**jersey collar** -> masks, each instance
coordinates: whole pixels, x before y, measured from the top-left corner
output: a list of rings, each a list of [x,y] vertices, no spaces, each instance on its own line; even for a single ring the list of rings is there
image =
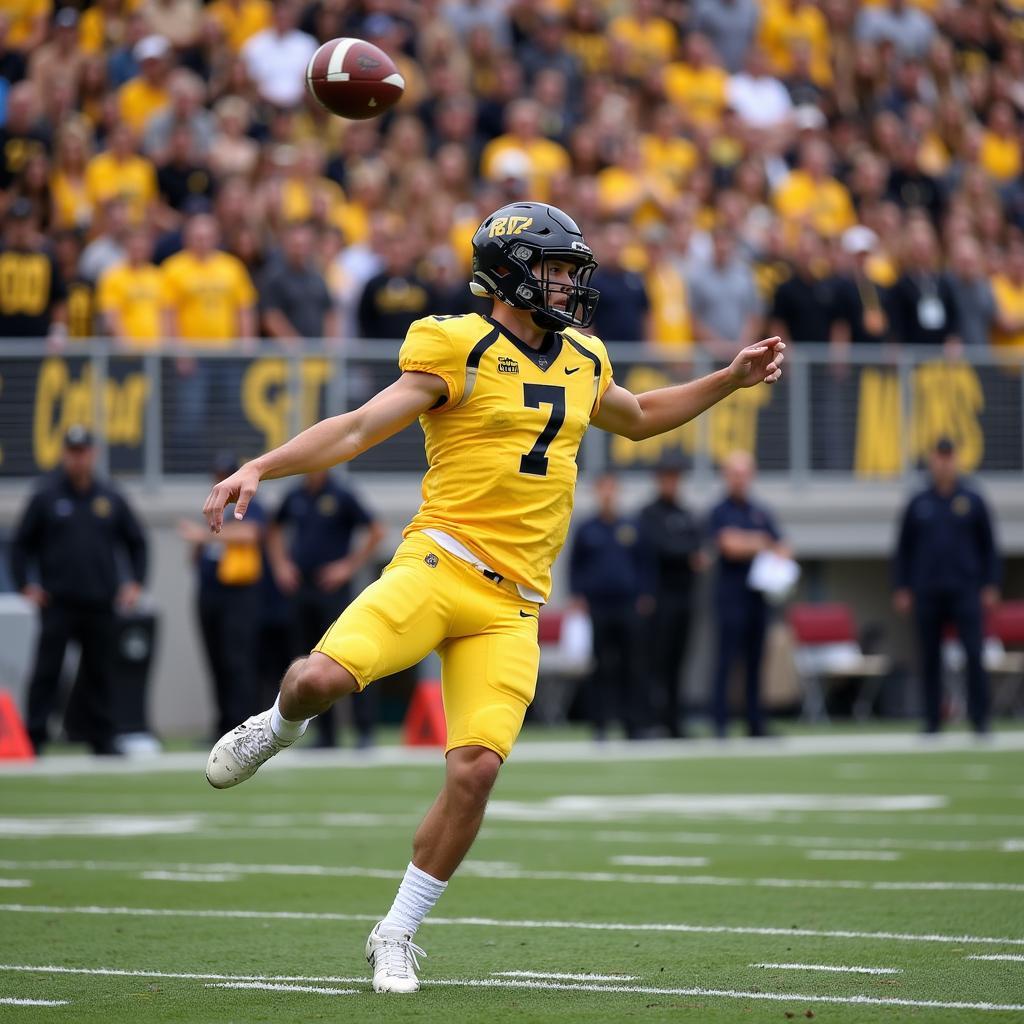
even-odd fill
[[[542,371],[546,372],[556,361],[560,353],[562,345],[562,333],[549,332],[545,335],[544,340],[539,350],[529,346],[506,327],[487,315],[481,317],[494,328]]]

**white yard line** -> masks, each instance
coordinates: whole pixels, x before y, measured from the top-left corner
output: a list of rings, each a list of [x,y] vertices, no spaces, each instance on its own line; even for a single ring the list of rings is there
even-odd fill
[[[609,862],[615,865],[622,866],[653,867],[705,867],[711,862],[705,857],[656,856],[635,855],[620,855],[609,858]]]
[[[253,990],[306,993],[333,996],[352,995],[359,994],[361,990],[348,988],[344,989],[261,982],[218,982],[206,984],[206,988]]]
[[[43,1006],[52,1007],[69,1005],[69,1001],[63,1000],[45,1000],[25,998],[9,997],[0,997],[0,1005],[25,1006]]]
[[[873,975],[891,975],[904,973],[902,968],[887,968],[856,966],[833,965],[794,963],[752,963],[747,966],[756,968],[780,970],[788,970],[811,971]]]
[[[651,874],[620,872],[579,872],[526,870],[479,862],[462,866],[462,876],[507,881],[558,881],[639,885],[841,890],[866,891],[1024,893],[1024,883],[969,881],[908,881],[836,880],[768,877],[750,878],[708,875]],[[0,860],[0,869],[24,871],[39,870],[78,870],[123,873],[149,870],[153,871],[211,873],[233,873],[243,875],[294,876],[349,878],[402,879],[402,870],[352,866],[281,864],[196,863],[156,863],[79,860],[34,861],[30,860]]]
[[[26,888],[31,887],[33,881],[26,879],[0,878],[0,888]]]
[[[139,876],[142,880],[155,881],[221,883],[237,881],[243,877],[239,874],[234,873],[212,872],[203,873],[193,872],[180,872],[157,870],[142,872]]]
[[[992,954],[990,955],[970,955],[965,958],[969,960],[986,961],[999,961],[1024,962],[1024,955],[1014,954]]]
[[[814,849],[805,851],[805,859],[819,861],[866,861],[891,862],[901,859],[902,853],[895,851],[848,850],[830,849]]]
[[[1024,1010],[1023,1004],[904,999],[875,997],[863,995],[842,996],[796,993],[771,993],[699,987],[656,987],[621,984],[595,984],[491,977],[487,979],[441,978],[426,982],[432,987],[500,988],[569,991],[739,999],[794,1003],[807,1002],[840,1005],[864,1005],[1018,1012]],[[304,982],[366,983],[366,978],[321,978],[275,977],[257,978],[245,977],[231,980],[225,987],[265,988],[274,985],[276,991],[304,991],[300,987],[282,983],[289,981]],[[13,969],[29,972],[141,976],[146,977],[186,977],[209,978],[211,975],[190,975],[158,972],[54,967],[36,967],[21,965]],[[336,990],[336,994],[349,994],[347,990]],[[12,969],[0,964],[0,970]]]
[[[493,928],[512,928],[592,931],[754,935],[765,936],[857,939],[952,944],[985,944],[1024,946],[1024,938],[940,933],[911,933],[813,929],[773,926],[700,925],[680,923],[646,923],[511,919],[497,919],[477,917],[449,918],[431,916],[424,921],[426,926],[477,926]],[[36,913],[58,915],[68,914],[103,916],[109,915],[209,919],[275,920],[342,922],[378,922],[379,914],[351,914],[328,912],[273,911],[153,908],[106,906],[77,906],[69,907],[23,904],[0,904],[0,913]],[[11,968],[0,965],[0,970]]]
[[[793,736],[764,740],[732,739],[725,743],[711,738],[684,742],[650,741],[641,744],[616,741],[600,744],[583,741],[574,742],[522,741],[511,756],[516,763],[599,763],[783,757],[886,753],[912,756],[983,749],[985,753],[1024,750],[1024,729],[994,733],[981,748],[977,740],[968,733],[949,733],[925,739],[914,733],[877,733],[838,735]],[[157,772],[202,772],[207,756],[202,752],[188,751],[133,758],[101,759],[83,755],[53,756],[30,762],[0,762],[0,775],[28,775],[139,774]],[[297,768],[340,767],[371,770],[390,765],[442,765],[441,751],[392,747],[379,747],[369,752],[297,750],[266,764],[260,774]]]
[[[492,977],[529,978],[547,980],[568,980],[590,982],[625,982],[639,980],[638,976],[611,974],[607,975],[603,974],[547,973],[541,972],[513,970],[492,972]]]

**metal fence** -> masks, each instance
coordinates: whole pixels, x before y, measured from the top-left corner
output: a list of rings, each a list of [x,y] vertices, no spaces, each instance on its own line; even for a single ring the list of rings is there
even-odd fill
[[[96,431],[101,469],[154,490],[170,479],[207,476],[216,454],[228,449],[244,459],[279,444],[318,418],[356,407],[397,376],[397,343],[375,341],[313,344],[289,353],[266,343],[241,353],[172,348],[135,354],[117,350],[106,341],[72,343],[59,354],[48,354],[40,341],[4,341],[0,343],[0,482],[30,478],[58,463],[63,432],[70,423],[85,423]],[[782,382],[739,392],[706,415],[670,433],[638,443],[591,430],[580,453],[581,469],[647,469],[667,451],[681,453],[701,479],[732,449],[753,451],[763,472],[790,477],[794,484],[821,479],[892,480],[912,471],[940,435],[957,441],[965,470],[996,476],[1024,471],[1024,358],[983,350],[952,360],[936,349],[853,347],[846,363],[835,362],[827,345],[790,346]],[[637,393],[694,377],[720,365],[701,349],[675,355],[644,344],[609,345],[617,382]],[[415,425],[359,458],[350,468],[356,474],[420,471],[425,467],[421,434]]]

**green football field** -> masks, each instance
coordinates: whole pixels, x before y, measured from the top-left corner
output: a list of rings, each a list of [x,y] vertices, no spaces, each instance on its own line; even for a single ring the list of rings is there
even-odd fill
[[[187,751],[152,761],[98,765],[81,757],[52,757],[31,771],[0,771],[0,1020],[16,1022],[499,1021],[829,1021],[1024,1021],[1024,732],[1003,732],[984,745],[960,734],[929,743],[918,736],[833,734],[754,743],[614,744],[522,742],[503,772],[481,838],[416,940],[427,950],[417,996],[373,995],[362,948],[369,928],[387,910],[406,863],[412,830],[437,790],[442,770],[439,754],[382,748],[369,757],[288,751],[239,788],[216,793],[203,780],[204,753]]]

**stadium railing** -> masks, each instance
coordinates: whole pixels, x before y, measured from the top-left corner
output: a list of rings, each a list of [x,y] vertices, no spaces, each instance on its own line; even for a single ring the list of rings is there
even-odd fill
[[[118,349],[105,339],[70,343],[59,352],[48,351],[41,340],[4,340],[0,345],[0,484],[22,482],[57,465],[63,432],[70,423],[85,423],[96,432],[100,469],[152,491],[169,482],[209,476],[215,457],[227,449],[243,459],[276,445],[318,418],[355,407],[396,377],[397,341],[312,342],[289,352],[266,342],[226,349],[171,346],[135,352]],[[1008,481],[1024,469],[1024,358],[991,350],[966,350],[954,359],[937,349],[857,346],[839,363],[825,344],[790,345],[784,377],[777,385],[738,392],[705,416],[670,433],[638,443],[593,431],[586,434],[579,458],[582,471],[649,469],[667,452],[680,454],[700,482],[731,449],[753,451],[763,473],[795,485],[829,480],[897,482],[913,471],[941,435],[957,443],[963,470]],[[722,365],[701,348],[673,351],[642,344],[610,344],[616,380],[636,392],[687,379]],[[425,467],[421,437],[415,425],[362,457],[351,468],[357,474],[417,472]]]

